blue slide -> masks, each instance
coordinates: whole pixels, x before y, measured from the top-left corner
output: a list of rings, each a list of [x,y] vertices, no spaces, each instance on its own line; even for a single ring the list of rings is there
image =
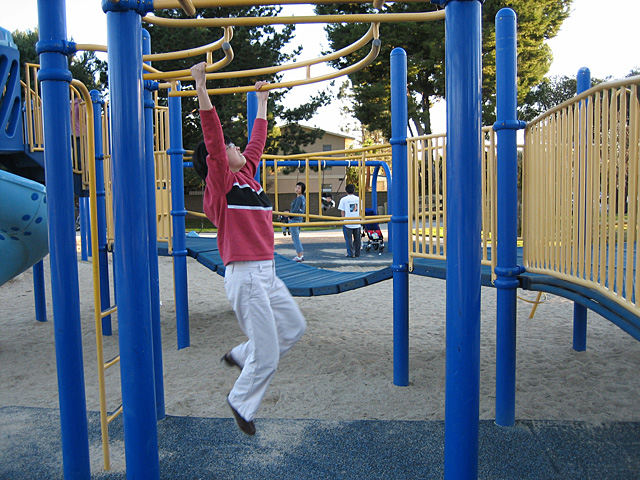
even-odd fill
[[[38,183],[0,170],[0,286],[34,265],[48,254],[47,212],[45,187]]]

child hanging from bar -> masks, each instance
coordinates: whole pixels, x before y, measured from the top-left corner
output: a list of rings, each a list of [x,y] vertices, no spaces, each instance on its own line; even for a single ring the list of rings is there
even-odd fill
[[[248,340],[236,346],[222,356],[221,363],[239,368],[241,372],[227,398],[238,427],[248,435],[255,435],[254,418],[280,360],[302,336],[306,328],[306,321],[297,304],[282,281],[275,275],[274,248],[274,231],[272,223],[272,207],[259,182],[254,179],[263,151],[267,135],[267,102],[269,94],[264,81],[256,82],[258,109],[250,141],[243,153],[223,132],[219,118],[206,89],[205,62],[192,66],[191,72],[196,84],[205,149],[199,148],[194,155],[194,167],[206,183],[203,201],[204,213],[218,228],[218,248],[225,267],[225,289],[241,328]]]

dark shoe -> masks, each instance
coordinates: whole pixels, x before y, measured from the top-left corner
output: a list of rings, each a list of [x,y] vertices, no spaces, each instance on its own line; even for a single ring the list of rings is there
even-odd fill
[[[241,371],[242,371],[242,367],[233,359],[230,352],[226,352],[221,358],[221,363],[224,363],[226,366],[231,367],[236,367]]]
[[[240,415],[230,404],[227,395],[227,402],[234,415],[237,426],[246,434],[251,436],[256,434],[255,426],[253,421],[248,422],[240,416]]]

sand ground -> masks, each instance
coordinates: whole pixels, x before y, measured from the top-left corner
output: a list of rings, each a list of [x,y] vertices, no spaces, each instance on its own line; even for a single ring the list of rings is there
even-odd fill
[[[327,419],[444,420],[445,401],[445,282],[437,279],[410,276],[410,387],[393,386],[392,281],[388,281],[338,295],[296,299],[308,321],[307,333],[281,363],[257,416],[262,418]],[[573,420],[593,422],[640,420],[640,377],[637,373],[640,362],[640,343],[602,317],[589,311],[587,351],[577,352],[571,349],[573,303],[550,294],[533,319],[528,318],[531,305],[518,301],[516,418],[520,419]],[[191,347],[177,350],[171,257],[160,257],[164,381],[166,414],[178,416],[230,417],[225,398],[237,375],[236,371],[219,365],[222,353],[244,339],[228,303],[221,278],[189,257],[188,270]],[[40,324],[34,317],[32,272],[28,271],[0,287],[0,406],[25,406],[58,408],[58,398],[51,291],[47,282],[48,321]],[[496,290],[482,287],[480,419],[495,418],[495,350]],[[94,412],[99,409],[90,263],[78,261],[87,407]],[[107,397],[110,410],[120,405],[119,371],[107,373]],[[332,267],[345,270],[372,269],[383,258],[363,255],[363,262],[339,263]],[[114,319],[114,335],[105,338],[105,359],[115,355],[118,349],[117,323]],[[277,238],[277,251],[288,256],[293,250],[288,239]],[[303,232],[302,241],[307,245],[325,241],[320,236]],[[519,291],[519,295],[532,299],[535,293]],[[46,258],[45,271],[48,283],[49,262]],[[305,253],[309,262],[313,264],[312,254]],[[343,257],[341,246],[335,255]]]

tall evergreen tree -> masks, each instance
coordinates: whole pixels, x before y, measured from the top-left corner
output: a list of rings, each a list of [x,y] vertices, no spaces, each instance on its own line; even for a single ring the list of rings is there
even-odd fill
[[[391,24],[381,23],[379,35],[384,45],[377,60],[365,70],[350,75],[354,96],[354,114],[370,130],[381,130],[390,137],[389,100],[389,54],[394,47],[403,47],[408,54],[408,91],[410,124],[417,134],[431,133],[429,109],[437,99],[444,98],[445,74],[444,21],[431,22]],[[490,125],[495,119],[495,15],[502,7],[512,7],[518,15],[518,48],[519,96],[521,100],[532,85],[537,84],[548,70],[552,58],[550,48],[543,42],[557,34],[562,23],[568,16],[572,0],[539,0],[535,2],[524,0],[486,0],[482,6],[483,29],[483,122]],[[331,49],[336,50],[351,43],[366,31],[367,26],[359,24],[333,24],[326,27]],[[316,14],[345,13],[371,13],[376,11],[369,5],[334,4],[316,6]],[[383,11],[397,13],[406,12],[433,11],[441,7],[430,4],[394,3],[383,7]],[[352,58],[335,60],[334,66],[343,67],[361,59],[359,54]]]

